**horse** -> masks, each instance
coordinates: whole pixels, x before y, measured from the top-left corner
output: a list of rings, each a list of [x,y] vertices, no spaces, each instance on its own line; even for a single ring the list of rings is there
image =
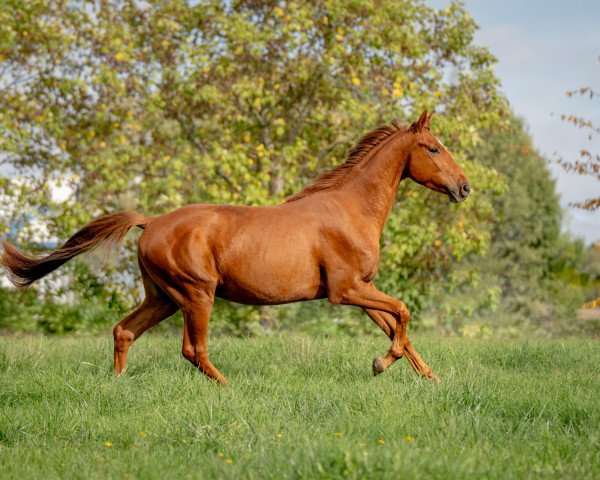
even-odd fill
[[[24,255],[4,239],[1,262],[14,286],[25,288],[71,259],[102,244],[110,248],[122,241],[129,229],[135,226],[144,229],[138,241],[138,262],[146,296],[141,304],[114,327],[114,371],[117,376],[125,370],[129,348],[143,333],[180,309],[184,320],[182,355],[208,377],[222,384],[228,382],[210,361],[207,348],[208,325],[215,297],[249,305],[271,305],[328,298],[331,303],[360,307],[391,341],[387,356],[373,359],[372,370],[377,376],[404,355],[418,375],[440,382],[412,345],[407,332],[410,314],[404,302],[378,290],[373,282],[377,272],[380,249],[379,240],[395,200],[400,182],[406,178],[447,196],[451,202],[460,203],[470,194],[468,179],[443,145],[430,131],[431,116],[425,110],[416,121],[404,128],[397,120],[368,132],[348,153],[346,162],[321,175],[312,183],[280,204],[269,206],[241,206],[206,204],[188,205],[161,216],[147,217],[132,211],[117,212],[93,220],[78,231],[58,249],[41,258]]]

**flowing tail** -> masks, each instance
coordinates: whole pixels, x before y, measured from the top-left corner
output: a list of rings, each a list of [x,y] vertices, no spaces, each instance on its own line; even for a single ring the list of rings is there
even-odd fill
[[[113,248],[122,241],[129,229],[133,226],[145,227],[149,220],[141,214],[129,211],[110,214],[99,218],[86,225],[65,242],[63,246],[44,257],[38,258],[26,256],[5,240],[2,243],[4,250],[0,259],[0,264],[6,269],[10,281],[17,287],[24,288],[58,268],[68,261],[76,256],[89,251],[105,242],[107,249]]]

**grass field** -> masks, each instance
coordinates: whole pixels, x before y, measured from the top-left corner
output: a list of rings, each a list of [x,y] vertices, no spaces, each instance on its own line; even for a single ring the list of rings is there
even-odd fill
[[[405,359],[377,378],[370,376],[370,361],[389,347],[386,340],[273,336],[250,339],[215,339],[211,344],[211,358],[232,383],[223,389],[207,380],[181,357],[179,337],[146,335],[132,347],[128,373],[120,378],[112,377],[112,342],[106,337],[0,337],[0,478],[302,478],[600,478],[600,343],[591,341],[481,342],[415,337],[414,344],[442,380],[440,385],[416,378]]]

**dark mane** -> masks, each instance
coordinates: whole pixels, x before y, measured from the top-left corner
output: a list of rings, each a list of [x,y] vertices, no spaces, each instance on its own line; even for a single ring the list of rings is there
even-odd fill
[[[331,170],[323,173],[312,183],[304,188],[299,192],[292,195],[285,200],[287,202],[295,201],[317,192],[323,190],[339,185],[349,172],[358,164],[377,146],[394,134],[403,130],[399,120],[394,118],[391,123],[378,127],[364,135],[357,144],[348,151],[346,162],[335,167]]]

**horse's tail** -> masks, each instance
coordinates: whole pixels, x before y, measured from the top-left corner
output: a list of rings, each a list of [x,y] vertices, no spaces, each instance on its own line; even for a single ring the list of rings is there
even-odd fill
[[[26,256],[5,240],[2,243],[4,250],[0,259],[0,264],[6,269],[9,279],[15,286],[24,288],[53,271],[74,257],[91,250],[105,242],[107,249],[114,247],[122,241],[129,229],[133,226],[145,227],[149,220],[141,214],[130,212],[118,212],[101,217],[87,224],[70,238],[58,249],[46,256],[41,258]]]

